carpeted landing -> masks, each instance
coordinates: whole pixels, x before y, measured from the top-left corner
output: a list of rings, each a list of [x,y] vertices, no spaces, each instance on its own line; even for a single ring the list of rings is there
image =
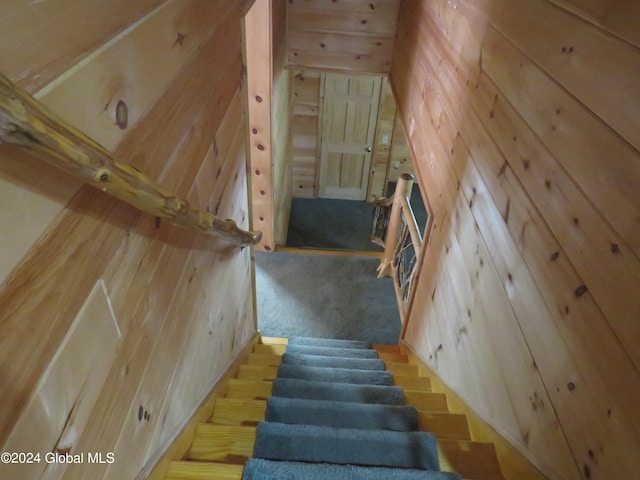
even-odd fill
[[[375,351],[366,342],[312,339],[297,337],[290,340],[273,384],[272,395],[267,402],[265,421],[258,425],[253,455],[244,468],[243,480],[319,480],[323,479],[342,480],[460,480],[457,474],[440,472],[436,440],[432,433],[418,431],[418,414],[414,407],[405,405],[401,387],[392,386],[392,378]]]
[[[275,251],[270,253],[255,252],[256,272],[256,295],[258,318],[258,327],[263,337],[289,337],[296,336],[362,340],[378,344],[396,345],[400,334],[401,325],[393,282],[391,277],[376,279],[376,269],[380,262],[378,258],[328,255],[314,255]]]

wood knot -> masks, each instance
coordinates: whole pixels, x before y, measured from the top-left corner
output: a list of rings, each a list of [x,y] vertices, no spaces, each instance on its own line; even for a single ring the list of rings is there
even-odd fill
[[[257,95],[255,98],[258,103],[261,103],[263,100],[261,96]]]
[[[125,129],[128,124],[128,109],[127,105],[123,100],[119,100],[116,106],[115,114],[115,118],[117,126],[121,129]]]
[[[580,285],[575,291],[575,296],[579,298],[580,297],[584,295],[588,290],[586,286],[584,285]]]
[[[575,390],[576,386],[573,382],[569,382],[567,385],[567,387],[569,391],[573,391]]]
[[[614,243],[611,243],[611,252],[615,254],[616,254],[620,253],[620,249],[618,244]]]
[[[187,35],[184,34],[180,32],[177,32],[176,34],[176,38],[174,44],[174,45],[178,45],[183,46],[185,40]]]

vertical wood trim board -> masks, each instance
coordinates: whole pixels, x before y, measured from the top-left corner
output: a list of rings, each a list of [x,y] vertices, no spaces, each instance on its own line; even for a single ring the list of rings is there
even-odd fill
[[[274,174],[273,167],[271,111],[272,113],[273,52],[271,24],[272,20],[272,0],[264,0],[255,2],[244,18],[248,96],[248,121],[250,133],[249,151],[251,170],[251,180],[253,211],[253,228],[263,233],[262,242],[256,247],[260,250],[274,251],[275,247]]]
[[[274,239],[276,243],[281,245],[286,243],[286,239],[291,208],[292,188],[292,166],[293,162],[291,148],[291,121],[293,114],[293,72],[286,68],[286,0],[274,0],[272,11],[274,64],[273,69],[273,100],[272,123],[274,183],[274,218],[275,230]]]
[[[633,477],[640,466],[635,450],[640,450],[640,344],[639,315],[640,262],[638,252],[640,220],[638,192],[640,156],[634,137],[639,103],[635,93],[625,94],[637,82],[639,53],[623,18],[628,15],[640,22],[636,8],[577,0],[529,0],[482,2],[427,0],[401,3],[391,74],[392,85],[420,180],[432,207],[433,224],[404,341],[463,399],[550,478],[590,480]]]

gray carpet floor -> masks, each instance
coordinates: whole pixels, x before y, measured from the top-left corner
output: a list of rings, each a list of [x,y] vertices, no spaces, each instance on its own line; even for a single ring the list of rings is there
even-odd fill
[[[361,340],[384,344],[397,344],[401,328],[396,299],[391,278],[376,279],[376,269],[380,260],[370,257],[323,255],[310,255],[285,252],[264,253],[256,251],[256,270],[258,327],[262,335],[283,337],[302,336]]]

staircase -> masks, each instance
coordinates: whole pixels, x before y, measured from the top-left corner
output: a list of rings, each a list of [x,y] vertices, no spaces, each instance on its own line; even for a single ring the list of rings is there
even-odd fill
[[[227,385],[225,396],[217,399],[209,422],[198,424],[187,459],[171,463],[165,480],[207,480],[322,479],[414,479],[454,480],[458,475],[436,472],[455,472],[466,480],[503,480],[493,444],[472,441],[465,416],[449,413],[445,395],[431,392],[429,378],[419,376],[417,367],[408,363],[397,347],[376,345],[371,350],[356,342],[332,341],[328,343],[312,339],[292,339],[290,346],[286,339],[263,338]],[[357,467],[348,464],[369,465]]]

